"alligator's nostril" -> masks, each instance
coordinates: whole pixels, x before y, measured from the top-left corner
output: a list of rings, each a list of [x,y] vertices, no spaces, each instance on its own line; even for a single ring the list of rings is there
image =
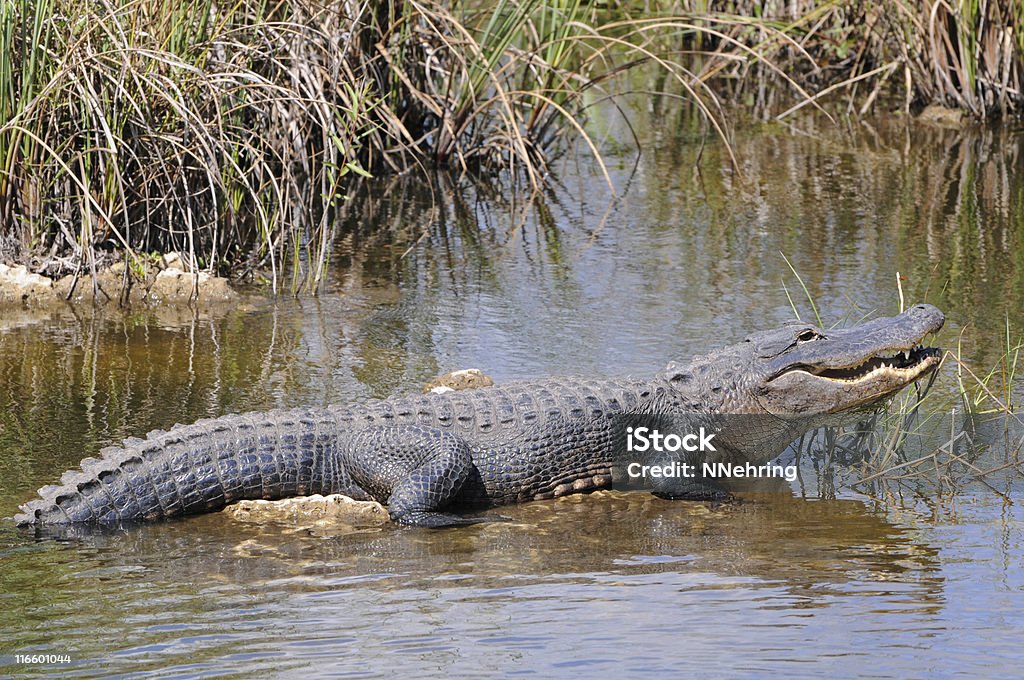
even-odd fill
[[[921,303],[913,306],[907,311],[913,316],[938,327],[942,326],[945,320],[945,316],[938,308],[933,305],[925,303]]]

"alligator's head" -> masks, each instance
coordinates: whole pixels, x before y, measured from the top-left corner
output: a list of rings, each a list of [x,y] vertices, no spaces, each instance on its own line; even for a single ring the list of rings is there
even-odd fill
[[[921,346],[926,336],[939,330],[944,322],[944,315],[932,305],[918,305],[897,316],[875,319],[853,327],[827,330],[805,324],[791,324],[782,328],[753,334],[743,342],[694,359],[684,364],[671,364],[662,375],[685,394],[698,394],[714,412],[770,415],[784,418],[826,416],[868,408],[935,370],[941,360],[941,351]]]

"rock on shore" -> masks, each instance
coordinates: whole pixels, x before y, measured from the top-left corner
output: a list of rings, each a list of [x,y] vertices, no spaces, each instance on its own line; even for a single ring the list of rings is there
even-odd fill
[[[143,263],[129,271],[124,262],[117,262],[92,274],[68,275],[55,281],[30,271],[23,265],[11,266],[0,264],[0,306],[42,307],[63,301],[102,305],[112,302],[133,305],[217,304],[236,300],[239,296],[229,285],[226,279],[203,272],[186,272],[181,257],[173,253],[164,256],[157,261]]]
[[[381,504],[373,501],[358,501],[340,494],[326,496],[316,495],[284,499],[276,501],[258,500],[244,500],[227,507],[222,512],[239,521],[260,523],[267,522],[278,522],[296,525],[323,524],[345,524],[363,526],[384,524],[389,521],[388,511]]]

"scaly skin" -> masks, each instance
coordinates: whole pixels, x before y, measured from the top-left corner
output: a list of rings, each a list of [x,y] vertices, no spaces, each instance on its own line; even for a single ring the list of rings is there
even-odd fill
[[[943,316],[936,308],[919,305],[905,314],[837,332],[796,325],[753,335],[747,341],[670,367],[652,378],[611,380],[557,378],[463,391],[384,400],[360,406],[294,410],[226,416],[147,435],[101,451],[100,459],[83,459],[80,471],[67,471],[58,486],[43,487],[15,518],[22,525],[81,524],[113,525],[214,511],[237,500],[337,493],[385,503],[394,522],[422,526],[440,526],[480,521],[442,511],[459,508],[496,506],[610,487],[622,447],[624,418],[646,414],[684,418],[692,425],[717,422],[722,458],[763,462],[775,457],[799,434],[857,409],[868,408],[936,368],[938,352],[919,350],[898,369],[875,371],[853,380],[834,372],[857,366],[879,353],[909,349],[942,325]],[[702,496],[707,488],[668,485],[654,490],[668,497]],[[750,417],[729,420],[735,413]]]

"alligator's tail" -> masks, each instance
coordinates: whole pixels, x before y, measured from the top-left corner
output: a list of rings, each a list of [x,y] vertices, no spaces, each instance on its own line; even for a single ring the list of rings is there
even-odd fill
[[[315,493],[330,493],[337,484],[337,470],[327,461],[337,439],[337,425],[327,411],[301,410],[227,416],[149,433],[145,439],[125,439],[123,446],[103,449],[99,458],[85,458],[80,469],[65,472],[59,484],[39,489],[40,498],[25,503],[14,520],[21,525],[96,523],[111,525],[213,511],[240,499],[273,499]]]

